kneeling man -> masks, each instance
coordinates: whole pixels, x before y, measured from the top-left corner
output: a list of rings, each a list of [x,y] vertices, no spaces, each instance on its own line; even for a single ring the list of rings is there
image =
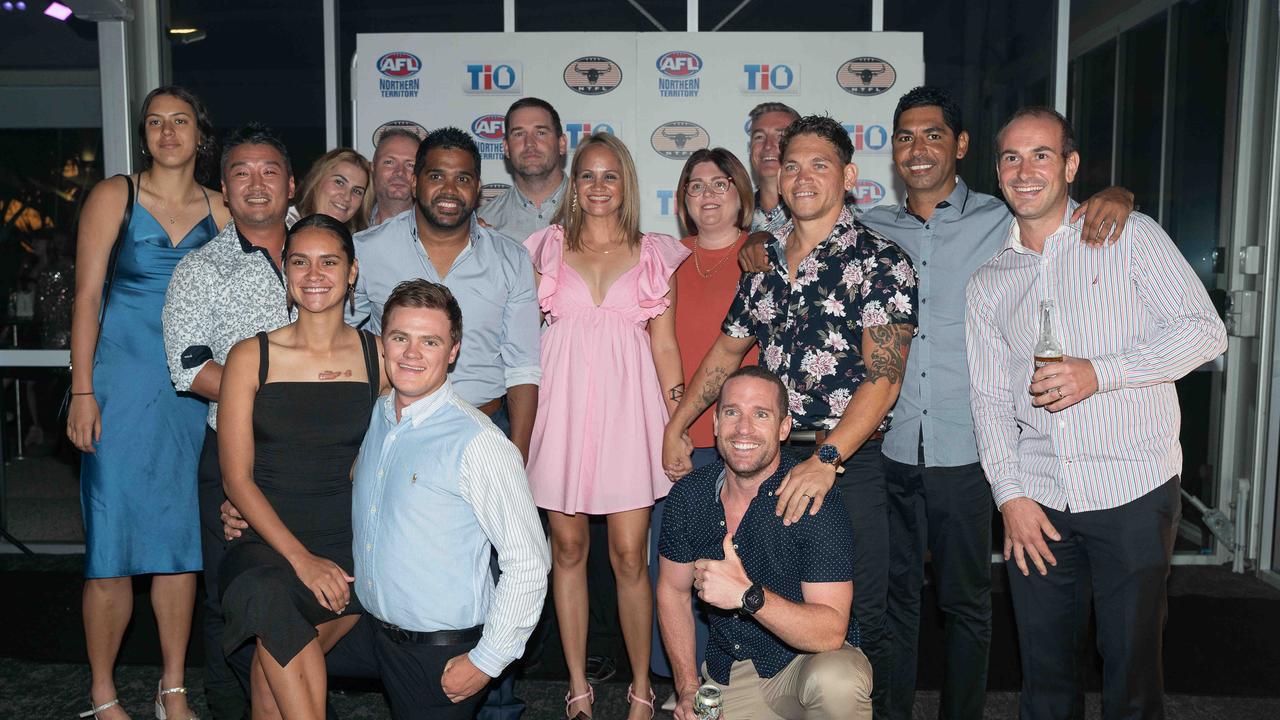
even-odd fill
[[[853,539],[845,508],[838,498],[829,498],[816,513],[790,525],[775,514],[776,496],[797,461],[779,450],[791,429],[786,388],[776,376],[760,366],[746,366],[731,374],[722,386],[714,418],[719,453],[724,460],[701,467],[676,483],[667,499],[660,539],[660,572],[657,595],[660,626],[673,669],[678,693],[677,720],[693,720],[693,699],[700,682],[694,663],[695,654],[691,591],[710,606],[710,636],[702,672],[722,692],[724,716],[740,720],[767,719],[870,719],[871,666],[859,648],[859,625],[850,612],[853,594]]]

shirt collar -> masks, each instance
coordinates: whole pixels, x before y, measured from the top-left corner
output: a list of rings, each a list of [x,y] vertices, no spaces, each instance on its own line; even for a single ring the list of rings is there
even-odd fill
[[[937,204],[935,209],[956,208],[959,214],[964,215],[969,197],[969,188],[960,176],[956,176],[956,186],[947,198]],[[924,220],[910,211],[908,202],[904,200],[898,208],[897,217],[901,222],[908,214],[924,223]]]
[[[419,427],[440,408],[449,402],[455,395],[450,381],[447,378],[443,385],[435,391],[413,402],[402,411],[400,423],[409,421],[415,429]],[[393,389],[391,393],[383,399],[383,411],[386,418],[393,425],[397,424],[395,411],[397,392]]]
[[[562,174],[562,180],[555,191],[549,196],[545,202],[550,202],[552,206],[558,206],[563,198],[568,186],[568,173]],[[520,189],[518,185],[513,182],[512,189],[523,206],[528,207],[532,207],[536,204],[526,196]]]
[[[1073,199],[1069,198],[1060,226],[1046,238],[1045,248],[1048,249],[1048,240],[1053,238],[1068,230],[1074,231],[1078,235],[1082,230],[1082,219],[1073,223],[1069,220],[1079,204]],[[1020,254],[1037,254],[1022,243],[1020,233],[1020,227],[1015,216],[1010,222],[1006,244],[999,254],[1003,254],[1007,249]]]
[[[774,493],[785,477],[797,463],[796,459],[787,452],[780,448],[779,453],[780,462],[778,468],[770,477],[763,481],[757,491],[757,498],[761,492]],[[720,459],[721,468],[715,483],[715,501],[722,504],[721,495],[724,485],[727,480],[727,468]]]

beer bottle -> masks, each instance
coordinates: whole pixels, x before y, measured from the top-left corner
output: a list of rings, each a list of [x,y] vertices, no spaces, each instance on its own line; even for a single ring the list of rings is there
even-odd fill
[[[1052,314],[1055,302],[1051,299],[1041,299],[1039,307],[1040,311],[1041,327],[1039,338],[1034,350],[1034,360],[1035,368],[1038,369],[1050,363],[1063,362],[1063,350],[1054,333],[1052,321]]]
[[[707,683],[699,687],[694,697],[693,708],[696,717],[700,720],[716,720],[721,717],[721,711],[722,695],[720,689],[715,684]]]

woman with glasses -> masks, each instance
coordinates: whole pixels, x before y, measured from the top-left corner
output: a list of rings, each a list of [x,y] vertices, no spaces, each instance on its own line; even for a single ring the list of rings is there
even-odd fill
[[[675,277],[681,298],[675,312],[675,332],[687,384],[720,333],[722,324],[734,297],[742,274],[736,258],[748,234],[755,207],[749,175],[740,161],[728,150],[718,147],[698,150],[689,157],[681,172],[675,194],[677,216],[687,235],[681,242],[691,251],[691,257],[676,270]],[[695,449],[691,458],[694,468],[717,460],[712,422],[713,411],[703,414],[689,429],[688,434]],[[658,573],[658,538],[661,529],[663,501],[659,499],[653,511],[649,570],[652,582],[656,585]],[[655,618],[651,667],[655,674],[670,677],[672,673],[662,646]],[[707,626],[702,612],[695,612],[699,667],[707,637]],[[757,364],[758,349],[753,348],[744,360],[744,364]]]

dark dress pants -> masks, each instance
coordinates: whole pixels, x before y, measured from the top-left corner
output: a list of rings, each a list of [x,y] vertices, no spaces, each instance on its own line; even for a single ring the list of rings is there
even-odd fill
[[[366,614],[339,644],[345,643],[353,656],[374,657],[389,699],[393,720],[469,720],[475,717],[485,694],[483,690],[455,705],[444,693],[441,682],[445,664],[452,658],[467,653],[478,641],[449,645],[420,644],[393,638]]]
[[[240,720],[248,715],[249,706],[248,691],[253,645],[247,644],[228,656],[223,653],[223,637],[224,621],[220,602],[218,569],[226,549],[219,509],[226,498],[222,485],[216,431],[207,427],[198,469],[198,495],[201,530],[202,555],[204,568],[205,610],[202,630],[204,647],[204,686],[207,704],[213,720]]]
[[[1086,642],[1091,599],[1097,624],[1097,647],[1103,659],[1102,717],[1106,720],[1164,718],[1162,638],[1167,612],[1167,582],[1176,527],[1182,509],[1177,476],[1145,495],[1117,508],[1075,513],[1043,508],[1048,519],[1061,536],[1061,541],[1046,541],[1057,562],[1043,577],[1028,563],[1031,575],[1024,577],[1012,559],[1006,564],[1016,619],[1023,673],[1020,713],[1022,720],[1063,720],[1084,718],[1084,693],[1081,664]]]
[[[872,665],[874,680],[872,699],[874,717],[878,720],[888,717],[888,679],[893,676],[895,663],[892,641],[886,626],[886,612],[889,560],[889,541],[884,468],[880,453],[881,441],[877,439],[867,442],[843,464],[844,473],[836,475],[835,486],[839,491],[851,521],[854,537],[854,596],[852,610],[860,625],[862,650]]]
[[[887,614],[888,629],[894,648],[894,671],[888,682],[890,719],[909,720],[912,716],[916,682],[921,599],[924,576],[923,557],[926,546],[931,553],[935,589],[945,628],[944,672],[939,713],[941,720],[980,720],[983,716],[991,634],[991,521],[993,506],[990,488],[978,463],[954,467],[929,467],[903,464],[884,457],[889,515],[890,559]]]

